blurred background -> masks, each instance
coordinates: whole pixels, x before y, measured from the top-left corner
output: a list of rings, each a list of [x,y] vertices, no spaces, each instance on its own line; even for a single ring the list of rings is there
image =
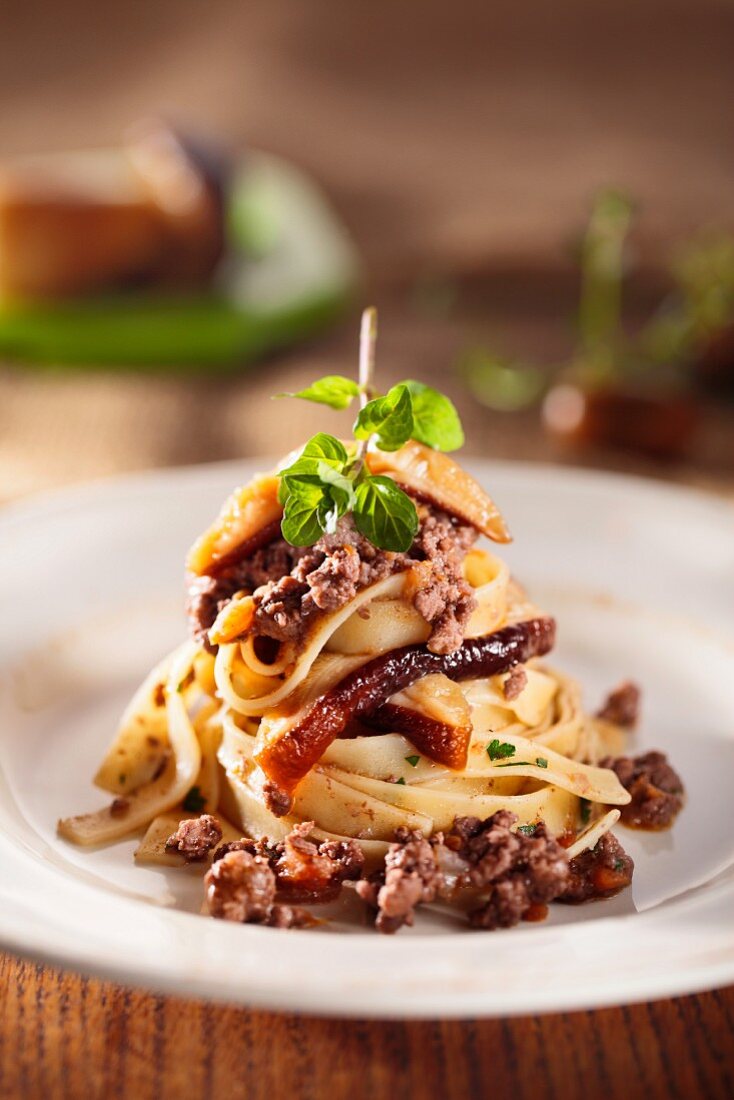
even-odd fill
[[[449,8],[439,0],[376,0],[372,4],[162,0],[112,6],[80,0],[7,2],[0,39],[0,394],[0,499],[113,472],[285,451],[323,424],[323,412],[303,403],[272,404],[269,396],[325,374],[356,371],[358,319],[363,304],[379,307],[378,378],[385,389],[399,377],[417,377],[450,393],[465,420],[468,453],[626,469],[727,489],[734,486],[734,160],[730,105],[734,99],[734,6],[724,0],[562,0],[554,3],[466,0]],[[112,148],[95,163],[67,153]]]

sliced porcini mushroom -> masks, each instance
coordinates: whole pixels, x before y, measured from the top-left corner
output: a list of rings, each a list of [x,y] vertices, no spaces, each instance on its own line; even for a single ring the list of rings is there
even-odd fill
[[[273,474],[257,475],[249,484],[235,490],[225,503],[219,516],[206,532],[199,537],[190,550],[187,559],[187,570],[195,575],[215,575],[223,569],[245,558],[278,536],[282,510],[278,497],[279,478]]]
[[[500,511],[476,480],[464,471],[461,466],[446,454],[431,449],[415,441],[410,441],[395,452],[370,451],[367,456],[367,465],[372,473],[387,475],[419,496],[452,515],[469,524],[494,541],[504,543],[511,541],[511,536]]]
[[[163,246],[163,230],[159,213],[121,150],[110,149],[83,153],[62,153],[20,159],[0,165],[0,295],[20,299],[44,299],[76,294],[142,277],[158,262]]]
[[[466,765],[472,730],[471,708],[460,686],[442,673],[427,676],[394,695],[371,715],[362,720],[382,730],[403,733],[415,746],[422,755],[453,769],[463,769]]]
[[[193,282],[206,280],[212,273],[222,257],[225,245],[225,200],[229,167],[227,159],[215,146],[190,133],[173,127],[158,119],[151,119],[134,126],[125,149],[130,163],[159,213],[164,228],[165,244],[159,266],[159,275],[176,281]]]

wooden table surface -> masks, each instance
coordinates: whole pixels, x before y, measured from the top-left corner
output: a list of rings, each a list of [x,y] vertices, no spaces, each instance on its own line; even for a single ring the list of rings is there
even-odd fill
[[[230,1100],[386,1100],[404,1096],[416,1100],[463,1100],[467,1098],[589,1100],[599,1096],[609,1100],[730,1100],[734,1093],[734,989],[656,1003],[591,1012],[490,1021],[404,1022],[342,1021],[258,1012],[147,994],[0,956],[0,1097],[29,1099],[130,1097],[136,1100],[185,1100],[190,1097],[221,1097]]]

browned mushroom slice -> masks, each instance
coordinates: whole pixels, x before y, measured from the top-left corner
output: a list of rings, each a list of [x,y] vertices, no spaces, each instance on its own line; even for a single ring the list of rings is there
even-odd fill
[[[403,733],[424,756],[453,769],[465,768],[472,731],[471,710],[461,688],[444,674],[436,674],[425,677],[393,696],[370,716],[366,716],[363,721],[382,730]]]
[[[214,574],[250,555],[278,535],[282,509],[278,499],[279,479],[274,474],[257,475],[249,484],[235,490],[225,503],[218,517],[208,530],[199,537],[190,550],[187,559],[187,569],[195,575]]]
[[[511,536],[500,511],[476,480],[464,471],[451,457],[411,440],[397,451],[389,453],[378,451],[370,452],[367,457],[367,463],[372,473],[388,475],[417,495],[472,526],[496,542],[510,542]]]

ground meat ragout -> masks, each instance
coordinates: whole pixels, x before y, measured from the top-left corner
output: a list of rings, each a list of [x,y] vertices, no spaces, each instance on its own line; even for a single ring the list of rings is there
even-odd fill
[[[508,701],[513,701],[521,695],[527,684],[528,680],[527,674],[523,668],[515,668],[510,673],[505,680],[503,684],[503,692],[504,698]]]
[[[435,837],[432,842],[425,839],[420,831],[403,827],[396,830],[395,841],[387,853],[383,870],[357,883],[357,894],[376,912],[375,925],[379,931],[389,934],[396,932],[404,925],[413,925],[415,909],[418,905],[434,901],[442,883],[442,877],[436,860],[436,846],[441,840]]]
[[[253,556],[213,576],[202,576],[191,579],[186,602],[192,633],[197,641],[208,644],[207,634],[219,611],[238,591],[253,590],[255,605],[254,622],[258,633],[279,641],[299,642],[313,614],[333,611],[350,601],[360,590],[390,575],[421,564],[413,604],[433,629],[427,644],[433,652],[448,653],[460,646],[466,625],[476,605],[470,586],[464,579],[461,566],[465,555],[477,538],[477,530],[423,504],[419,508],[420,528],[408,553],[381,551],[358,532],[350,516],[342,518],[334,534],[325,535],[309,548],[296,548],[279,538],[257,551]]]
[[[503,809],[486,819],[459,816],[448,833],[425,838],[418,829],[398,828],[380,869],[364,875],[364,854],[356,841],[310,839],[314,822],[297,824],[283,840],[243,838],[217,846],[204,880],[209,913],[219,919],[281,928],[304,927],[317,923],[311,914],[293,903],[317,904],[335,900],[349,881],[373,914],[376,930],[389,935],[413,924],[417,907],[440,900],[460,903],[472,928],[490,930],[511,928],[521,922],[545,919],[549,902],[579,903],[613,896],[631,883],[634,865],[615,837],[606,833],[593,848],[570,860],[561,844],[549,834],[543,822],[517,827],[517,815]],[[165,846],[192,861],[206,861],[223,835],[218,820],[207,814],[183,821]]]
[[[502,809],[484,821],[472,817],[457,818],[449,834],[439,833],[427,840],[419,831],[399,829],[386,857],[384,869],[357,883],[357,894],[376,912],[375,925],[383,933],[393,933],[403,926],[412,924],[416,907],[440,898],[454,901],[464,899],[471,927],[488,930],[513,927],[523,920],[534,920],[544,917],[547,904],[562,895],[569,887],[572,877],[571,865],[564,849],[547,831],[543,822],[516,831],[517,816]]]
[[[517,816],[503,809],[484,821],[473,818],[458,818],[446,841],[458,838],[460,844],[453,850],[469,864],[459,883],[477,891],[481,903],[470,911],[471,926],[490,930],[513,927],[541,906],[545,906],[563,891],[569,876],[569,862],[565,851],[547,831],[543,822],[530,826],[526,832],[511,830],[517,822]]]
[[[636,828],[648,830],[660,830],[670,827],[683,806],[685,795],[683,783],[680,777],[670,764],[666,755],[658,751],[651,751],[636,757],[622,756],[617,758],[607,757],[600,761],[600,766],[612,769],[631,796],[631,803],[621,808],[621,819],[624,824]]]

